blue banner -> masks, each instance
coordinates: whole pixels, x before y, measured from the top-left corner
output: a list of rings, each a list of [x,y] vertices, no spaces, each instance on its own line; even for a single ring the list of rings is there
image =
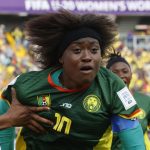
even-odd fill
[[[141,14],[150,15],[150,0],[0,0],[0,13],[23,13],[34,14],[38,14],[56,11],[57,10],[60,8],[62,8],[81,13],[85,13],[89,12],[90,13],[109,14],[119,14],[117,15],[124,14],[132,14],[136,15]]]

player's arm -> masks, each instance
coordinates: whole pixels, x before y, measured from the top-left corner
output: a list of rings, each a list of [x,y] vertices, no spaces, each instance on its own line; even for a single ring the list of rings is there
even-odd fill
[[[51,126],[53,124],[50,120],[43,118],[36,114],[36,112],[48,110],[46,111],[49,111],[49,108],[47,107],[31,107],[22,105],[18,100],[17,101],[15,89],[12,89],[12,102],[9,109],[5,114],[0,116],[0,129],[2,129],[14,126],[25,126],[31,129],[36,132],[44,132],[45,130],[40,123],[45,123]]]
[[[112,128],[114,133],[115,131],[118,135],[122,143],[125,150],[145,150],[145,146],[144,141],[143,133],[140,123],[139,125],[139,121],[137,119],[133,120],[123,118],[119,116],[114,115],[112,118]]]

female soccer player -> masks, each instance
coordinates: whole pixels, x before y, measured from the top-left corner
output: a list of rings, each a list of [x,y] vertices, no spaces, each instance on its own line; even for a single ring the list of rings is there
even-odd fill
[[[134,97],[137,102],[138,106],[139,106],[143,113],[138,118],[143,130],[145,143],[146,149],[146,150],[150,150],[150,141],[148,137],[148,129],[150,125],[150,97],[138,91],[135,91],[132,93]],[[129,87],[132,76],[132,71],[130,66],[126,59],[122,57],[120,53],[115,52],[111,54],[106,67],[116,74],[123,80],[125,84]],[[115,133],[114,136],[112,146],[112,150],[124,150],[124,149],[119,139]]]
[[[93,14],[79,14],[73,13],[63,10],[41,16],[29,21],[26,25],[26,31],[28,40],[33,44],[33,51],[35,52],[37,60],[38,60],[43,68],[41,71],[35,71],[26,73],[21,75],[13,81],[13,84],[8,86],[8,88],[3,92],[3,96],[11,102],[11,97],[10,88],[13,87],[16,89],[17,97],[20,102],[25,105],[36,106],[50,106],[50,112],[44,112],[38,113],[42,116],[49,119],[54,122],[53,126],[42,125],[47,129],[47,134],[37,134],[27,128],[24,128],[21,134],[23,136],[27,149],[28,150],[94,150],[94,149],[103,150],[100,140],[111,124],[118,129],[118,133],[120,138],[127,150],[145,150],[143,135],[139,122],[135,119],[131,121],[131,119],[136,117],[140,112],[136,102],[122,80],[106,69],[101,66],[102,58],[114,41],[117,34],[116,24],[111,19],[106,16],[102,16]],[[132,127],[125,128],[119,125],[117,120],[114,118],[124,118],[124,125],[130,123]],[[141,141],[137,141],[137,137],[141,137]],[[129,141],[125,141],[127,137]]]

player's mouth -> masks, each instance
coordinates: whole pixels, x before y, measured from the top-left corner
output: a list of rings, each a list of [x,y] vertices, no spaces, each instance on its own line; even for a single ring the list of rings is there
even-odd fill
[[[92,72],[93,70],[94,69],[90,66],[84,66],[80,68],[80,71],[83,73],[87,74]]]

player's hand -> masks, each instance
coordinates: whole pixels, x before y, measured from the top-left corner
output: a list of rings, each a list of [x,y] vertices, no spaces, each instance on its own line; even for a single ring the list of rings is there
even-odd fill
[[[7,115],[9,115],[11,126],[25,126],[29,128],[38,133],[41,132],[45,132],[45,130],[41,124],[40,126],[40,123],[44,123],[50,125],[50,126],[53,125],[53,122],[49,120],[42,117],[35,113],[42,111],[49,111],[49,107],[33,107],[22,105],[18,100],[16,96],[16,92],[14,88],[11,89],[12,99],[12,103],[9,110],[8,109]]]

